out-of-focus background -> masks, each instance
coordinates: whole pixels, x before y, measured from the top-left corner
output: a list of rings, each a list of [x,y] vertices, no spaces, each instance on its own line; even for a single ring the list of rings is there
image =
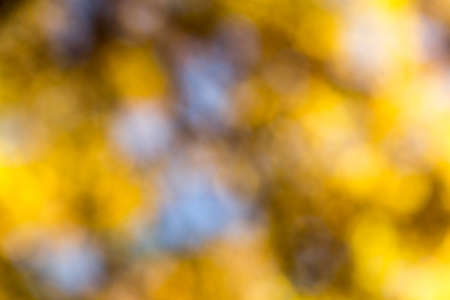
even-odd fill
[[[0,13],[0,299],[37,300],[154,300],[341,300],[438,300],[450,299],[450,2],[444,0],[1,0]]]

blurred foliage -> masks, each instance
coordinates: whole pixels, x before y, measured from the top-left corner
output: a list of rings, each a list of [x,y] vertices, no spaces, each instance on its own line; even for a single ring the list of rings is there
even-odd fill
[[[443,0],[247,0],[8,0],[0,1],[0,235],[0,299],[96,299],[100,300],[175,299],[309,300],[344,299],[428,300],[450,298],[450,38],[450,2]]]

